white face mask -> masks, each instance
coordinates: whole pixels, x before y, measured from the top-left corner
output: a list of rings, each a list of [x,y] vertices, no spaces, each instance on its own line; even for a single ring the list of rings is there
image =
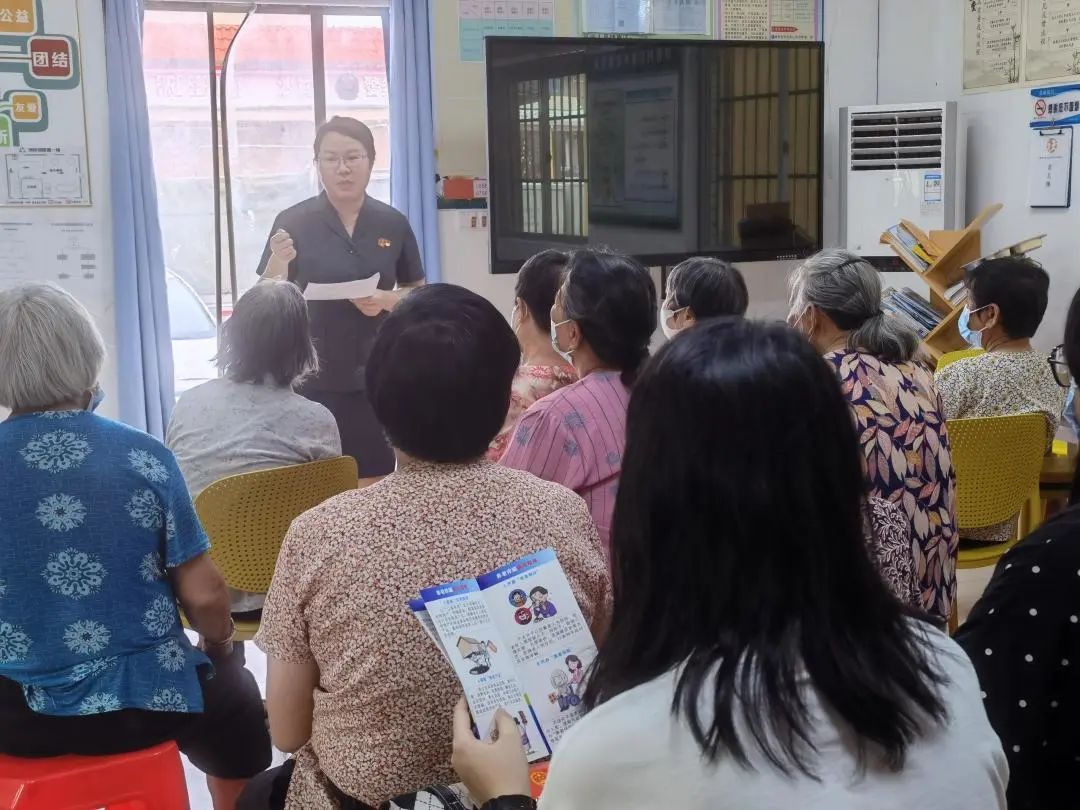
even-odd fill
[[[572,364],[572,355],[573,349],[566,351],[562,350],[559,344],[557,332],[557,328],[571,322],[571,319],[567,319],[560,322],[551,322],[550,330],[551,342],[553,349],[568,362]]]
[[[660,320],[661,328],[666,339],[671,340],[686,327],[676,328],[674,325],[674,319],[680,313],[688,309],[688,307],[682,307],[676,310],[671,310],[666,300],[662,305],[660,311]]]
[[[509,322],[512,329],[516,335],[519,325],[520,327],[520,321],[518,317],[518,306],[516,301],[512,308],[510,315]]]

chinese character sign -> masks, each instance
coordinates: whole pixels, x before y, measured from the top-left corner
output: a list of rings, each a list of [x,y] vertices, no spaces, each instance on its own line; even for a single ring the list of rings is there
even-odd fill
[[[91,204],[76,0],[0,0],[0,121],[0,161],[4,173],[0,185],[0,206],[54,206],[87,205]]]
[[[1000,88],[1017,85],[1020,80],[1021,63],[1023,56],[1023,23],[1021,11],[1021,0],[996,0],[989,2],[982,0],[965,0],[964,7],[964,68],[963,85],[965,90]]]
[[[1080,75],[1080,3],[1073,0],[1028,0],[1026,7],[1025,80],[1031,82],[1042,82],[1060,80],[1073,80]]]

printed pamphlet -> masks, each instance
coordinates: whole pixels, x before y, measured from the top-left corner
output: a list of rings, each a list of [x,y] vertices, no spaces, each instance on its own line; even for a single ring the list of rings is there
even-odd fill
[[[425,589],[409,606],[450,664],[461,682],[476,726],[483,737],[490,736],[496,711],[503,707],[516,721],[530,763],[549,757],[559,740],[582,714],[581,695],[585,671],[596,655],[596,645],[554,551],[546,548],[473,579],[461,580]]]

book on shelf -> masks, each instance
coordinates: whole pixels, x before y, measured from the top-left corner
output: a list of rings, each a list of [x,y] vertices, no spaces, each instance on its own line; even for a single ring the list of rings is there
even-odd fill
[[[934,328],[941,322],[941,314],[922,296],[910,288],[905,287],[900,293],[902,303],[910,308],[918,320],[930,329]]]
[[[914,332],[921,338],[925,338],[929,331],[922,326],[909,315],[905,309],[898,305],[896,300],[897,296],[896,291],[890,288],[884,292],[881,304],[882,311],[887,315],[895,319]]]
[[[480,576],[423,589],[419,598],[409,601],[409,607],[449,663],[460,682],[481,739],[490,739],[497,710],[502,708],[514,718],[530,763],[549,757],[564,733],[584,714],[581,698],[584,674],[596,655],[597,647],[554,550],[546,548]]]
[[[895,309],[883,301],[882,309],[888,317],[892,317],[918,336],[920,339],[925,339],[929,332],[911,319],[901,310]]]
[[[965,281],[960,281],[955,284],[946,291],[945,299],[954,307],[966,303],[968,295],[968,290]]]
[[[982,257],[963,266],[962,269],[965,274],[987,261],[1010,257],[1023,256],[1043,246],[1046,234],[1043,234],[1026,239]]]
[[[928,265],[933,263],[934,259],[925,249],[922,245],[917,243],[912,249],[915,254],[926,262]]]
[[[891,287],[884,291],[881,305],[883,311],[899,320],[917,334],[920,338],[924,338],[940,324],[942,317],[930,304],[927,300],[911,289],[896,290]]]
[[[890,245],[907,265],[918,272],[925,272],[933,262],[929,254],[914,235],[901,223],[890,227],[882,236],[882,242]]]

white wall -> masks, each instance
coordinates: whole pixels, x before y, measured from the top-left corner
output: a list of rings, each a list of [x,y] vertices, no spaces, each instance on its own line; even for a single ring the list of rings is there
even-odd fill
[[[834,44],[826,51],[824,244],[834,245],[838,237],[838,173],[839,154],[838,125],[840,106],[875,103],[877,10],[874,0],[827,0],[825,22],[826,41]],[[434,84],[439,173],[445,174],[486,175],[486,152],[485,83],[483,66],[457,62],[456,3],[441,1],[434,4],[433,33]],[[510,312],[514,277],[490,275],[487,232],[460,229],[458,212],[440,213],[443,280],[468,287],[490,298],[503,312]],[[786,277],[793,263],[776,263],[757,263],[742,266],[750,291],[752,315],[781,316],[787,313]],[[556,33],[565,37],[578,34],[572,0],[556,0]]]
[[[109,168],[108,109],[105,66],[104,25],[101,0],[78,0],[84,102],[92,200],[93,204],[90,208],[19,211],[19,218],[34,217],[43,221],[62,222],[70,216],[80,221],[93,219],[101,235],[98,269],[96,273],[97,288],[89,292],[80,291],[81,302],[90,310],[104,338],[108,354],[101,381],[107,397],[98,412],[107,417],[116,418],[118,406],[116,356],[116,331],[114,311],[112,228]],[[7,417],[0,407],[0,419]]]
[[[1029,95],[1028,89],[964,95],[961,86],[963,4],[954,0],[880,0],[880,60],[878,52],[878,3],[873,0],[830,0],[825,4],[826,76],[824,219],[824,244],[833,246],[838,240],[839,108],[848,105],[958,100],[967,154],[966,206],[969,219],[987,204],[1001,201],[1006,207],[984,231],[983,246],[987,252],[1035,234],[1048,233],[1047,245],[1036,256],[1052,275],[1050,305],[1036,344],[1047,349],[1059,342],[1069,301],[1080,283],[1080,217],[1074,209],[1038,210],[1028,209],[1026,168]],[[484,72],[482,66],[457,63],[457,31],[451,3],[436,3],[433,51],[436,63],[436,123],[440,173],[485,174]],[[441,215],[445,280],[467,286],[491,298],[504,311],[510,311],[513,278],[489,275],[486,233],[458,229],[453,212]],[[766,316],[783,315],[786,308],[785,277],[792,263],[760,263],[742,267],[751,291],[751,313]],[[557,32],[562,35],[577,34],[570,0],[558,0]],[[913,274],[887,274],[885,284],[922,287]]]
[[[1073,209],[1030,209],[1027,205],[1028,124],[1031,112],[1029,89],[963,95],[962,86],[963,3],[940,0],[881,0],[880,103],[897,103],[939,100],[958,100],[962,130],[966,130],[967,160],[966,202],[969,219],[989,203],[1001,202],[1006,206],[983,232],[983,247],[986,252],[1043,232],[1049,235],[1046,246],[1034,255],[1051,275],[1050,305],[1035,343],[1047,350],[1061,341],[1068,303],[1080,283],[1080,211]]]

